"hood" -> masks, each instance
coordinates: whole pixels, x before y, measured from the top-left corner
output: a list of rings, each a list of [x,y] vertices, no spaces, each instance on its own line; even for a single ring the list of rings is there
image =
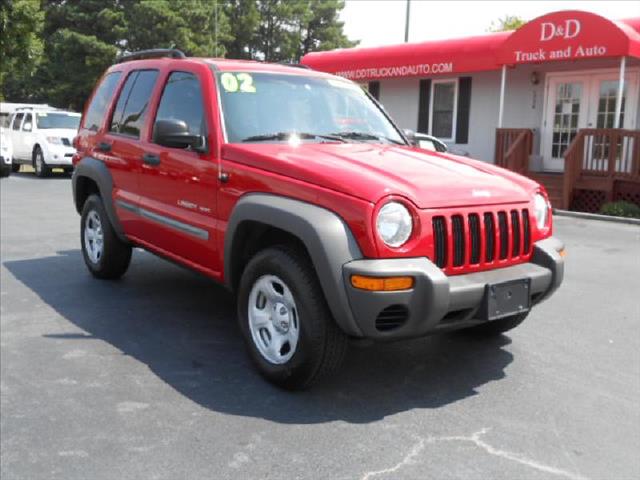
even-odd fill
[[[375,203],[382,198],[392,194],[404,196],[420,208],[435,208],[510,203],[530,200],[532,191],[539,185],[529,179],[487,163],[453,155],[420,150],[409,147],[360,143],[307,143],[297,146],[279,143],[262,143],[258,144],[229,144],[224,146],[222,155],[224,159],[252,166],[321,186]]]

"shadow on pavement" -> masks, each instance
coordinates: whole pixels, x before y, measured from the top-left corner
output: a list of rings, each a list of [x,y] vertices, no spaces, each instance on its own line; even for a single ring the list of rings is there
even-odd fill
[[[511,342],[506,336],[480,340],[452,334],[362,348],[352,348],[341,371],[309,391],[298,393],[283,392],[262,380],[249,363],[236,322],[234,298],[222,287],[207,279],[172,265],[145,252],[136,250],[129,272],[119,282],[97,281],[85,270],[80,250],[70,250],[51,257],[4,262],[5,267],[19,280],[61,315],[86,333],[53,331],[44,337],[67,339],[80,342],[96,338],[109,343],[122,352],[144,363],[161,379],[183,395],[206,408],[233,415],[257,417],[283,423],[306,424],[339,420],[355,423],[371,422],[396,413],[416,408],[437,408],[476,394],[476,389],[485,383],[505,377],[504,369],[514,357],[502,347]],[[52,330],[60,325],[52,323]]]

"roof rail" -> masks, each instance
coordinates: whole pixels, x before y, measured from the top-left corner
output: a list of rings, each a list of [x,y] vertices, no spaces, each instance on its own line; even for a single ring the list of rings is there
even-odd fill
[[[117,58],[116,63],[121,63],[129,61],[142,59],[165,58],[183,59],[187,57],[181,50],[175,49],[150,49],[131,53],[123,55]]]
[[[307,69],[311,70],[311,67],[308,66],[300,63],[295,63],[284,61],[280,61],[279,64],[292,67],[298,68]]]

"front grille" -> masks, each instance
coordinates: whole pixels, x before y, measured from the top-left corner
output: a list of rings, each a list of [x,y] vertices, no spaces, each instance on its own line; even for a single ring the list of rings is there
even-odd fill
[[[407,321],[409,312],[406,306],[397,304],[389,306],[382,310],[377,316],[375,324],[378,331],[389,331],[400,327]]]
[[[452,216],[453,236],[454,255],[454,259],[453,266],[461,266],[464,264],[465,256],[465,239],[463,221],[463,217],[459,215]]]
[[[447,232],[446,223],[444,217],[433,217],[434,245],[434,262],[438,267],[443,268],[447,265]]]
[[[461,267],[468,265],[488,265],[528,255],[531,249],[531,237],[529,213],[527,209],[506,209],[497,211],[462,214],[456,214],[449,216],[441,215],[433,217],[432,222],[433,231],[434,263],[442,269]]]
[[[62,137],[64,138],[61,139],[63,144],[66,146],[71,146],[71,142],[70,139]]]

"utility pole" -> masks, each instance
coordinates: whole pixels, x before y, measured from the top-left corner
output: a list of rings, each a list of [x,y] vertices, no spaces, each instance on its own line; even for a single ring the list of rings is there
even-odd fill
[[[409,34],[410,14],[410,0],[406,0],[406,10],[405,31],[405,36],[404,40],[406,44],[409,40]]]

